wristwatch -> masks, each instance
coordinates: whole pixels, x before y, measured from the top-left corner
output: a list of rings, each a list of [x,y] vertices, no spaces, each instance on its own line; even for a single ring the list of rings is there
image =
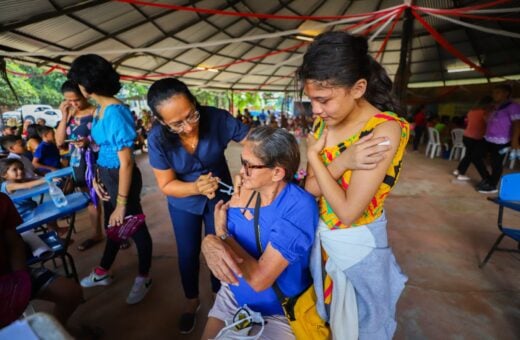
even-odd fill
[[[219,236],[218,237],[222,240],[224,241],[228,238],[233,236],[226,231],[225,233]]]

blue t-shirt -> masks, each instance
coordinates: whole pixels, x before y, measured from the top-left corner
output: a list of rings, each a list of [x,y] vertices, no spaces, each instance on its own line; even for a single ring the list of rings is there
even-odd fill
[[[13,202],[18,212],[24,221],[26,221],[29,219],[33,217],[33,212],[36,207],[37,207],[37,203],[33,200],[29,198],[27,199],[16,202]],[[0,187],[0,191],[8,195],[10,194],[7,191],[7,184],[11,182],[5,181],[1,183]]]
[[[38,158],[39,163],[56,168],[61,168],[60,158],[60,154],[59,150],[55,144],[42,141],[35,150],[34,154],[34,158]]]
[[[93,139],[99,147],[97,165],[108,168],[118,168],[120,164],[118,156],[118,152],[125,148],[132,148],[136,137],[135,126],[133,118],[129,109],[124,104],[111,104],[106,107],[102,119],[98,118],[97,113],[93,120],[91,135]]]
[[[319,216],[315,198],[297,185],[289,183],[269,206],[261,207],[259,223],[261,244],[264,251],[269,243],[289,262],[288,266],[275,281],[285,296],[292,297],[298,295],[311,284],[312,280],[309,269],[309,258],[314,239]],[[239,278],[239,286],[229,286],[239,306],[246,304],[252,309],[265,315],[284,314],[281,305],[272,287],[260,292],[255,292],[243,278]],[[242,208],[229,208],[228,213],[228,232],[233,235],[236,241],[254,258],[259,259],[261,254],[257,251],[254,224],[254,219],[248,220],[241,212]],[[249,211],[254,214],[254,207]]]
[[[167,131],[163,126],[157,123],[153,126],[148,135],[149,160],[152,167],[159,170],[173,170],[180,181],[193,182],[201,175],[209,172],[218,177],[225,183],[232,184],[231,177],[224,153],[230,140],[238,142],[242,141],[248,133],[249,128],[236,119],[227,111],[211,107],[204,106],[199,108],[200,115],[199,126],[199,142],[193,154],[188,153],[182,145],[178,135]],[[209,199],[201,194],[182,198],[168,196],[168,202],[172,207],[198,215],[202,214]],[[222,199],[227,200],[229,197],[217,190],[215,199],[210,201],[212,205]]]

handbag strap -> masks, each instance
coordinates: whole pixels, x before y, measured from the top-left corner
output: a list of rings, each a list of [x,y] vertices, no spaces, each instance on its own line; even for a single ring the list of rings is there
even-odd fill
[[[260,193],[254,191],[249,200],[250,202],[255,194],[257,195],[254,212],[254,223],[256,243],[257,249],[261,255],[263,252],[260,236],[259,220],[260,212],[261,200]],[[276,281],[271,285],[276,294],[278,299],[282,305],[286,302],[287,297],[283,293],[279,287]]]

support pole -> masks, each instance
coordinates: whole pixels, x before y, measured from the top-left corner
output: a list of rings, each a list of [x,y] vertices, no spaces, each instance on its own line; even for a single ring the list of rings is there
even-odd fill
[[[403,30],[401,42],[401,47],[399,65],[394,81],[394,86],[393,90],[394,94],[404,109],[405,105],[407,87],[410,76],[411,47],[412,43],[414,18],[410,7],[405,9],[404,15]],[[413,0],[408,0],[405,4],[413,5]]]

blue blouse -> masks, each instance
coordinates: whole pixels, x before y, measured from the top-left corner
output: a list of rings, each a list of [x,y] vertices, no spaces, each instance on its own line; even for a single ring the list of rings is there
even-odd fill
[[[108,168],[118,168],[120,164],[117,153],[124,148],[132,148],[136,137],[135,125],[130,110],[124,104],[111,104],[106,107],[102,118],[98,119],[99,108],[94,117],[91,132],[91,136],[95,142],[99,147],[99,151],[97,165]]]
[[[199,108],[200,115],[199,128],[199,142],[193,154],[188,153],[182,145],[178,135],[167,131],[161,124],[155,123],[148,135],[149,160],[152,167],[159,170],[173,170],[180,181],[193,182],[201,175],[209,172],[218,177],[225,183],[232,184],[230,172],[224,154],[228,144],[231,140],[238,142],[242,141],[246,136],[249,128],[236,119],[227,111],[211,107],[204,106]],[[172,207],[198,215],[202,214],[208,202],[207,196],[195,195],[182,198],[168,196],[168,202]],[[212,206],[221,199],[227,200],[229,197],[217,190],[215,198],[209,202]]]
[[[315,232],[318,222],[318,208],[314,197],[303,189],[294,184],[289,183],[269,206],[261,207],[259,224],[261,244],[264,251],[269,244],[280,253],[289,263],[288,267],[280,274],[276,281],[283,294],[290,297],[295,296],[300,293],[312,283],[309,267],[309,261],[311,249],[315,238]],[[239,286],[229,286],[239,306],[246,304],[255,311],[267,315],[283,315],[282,307],[272,287],[260,292],[255,292],[243,278],[238,278]],[[249,220],[241,213],[242,208],[229,208],[228,213],[228,231],[243,248],[254,258],[259,259],[261,254],[257,250],[254,224],[254,219]],[[254,212],[254,198],[250,211],[252,215]]]

